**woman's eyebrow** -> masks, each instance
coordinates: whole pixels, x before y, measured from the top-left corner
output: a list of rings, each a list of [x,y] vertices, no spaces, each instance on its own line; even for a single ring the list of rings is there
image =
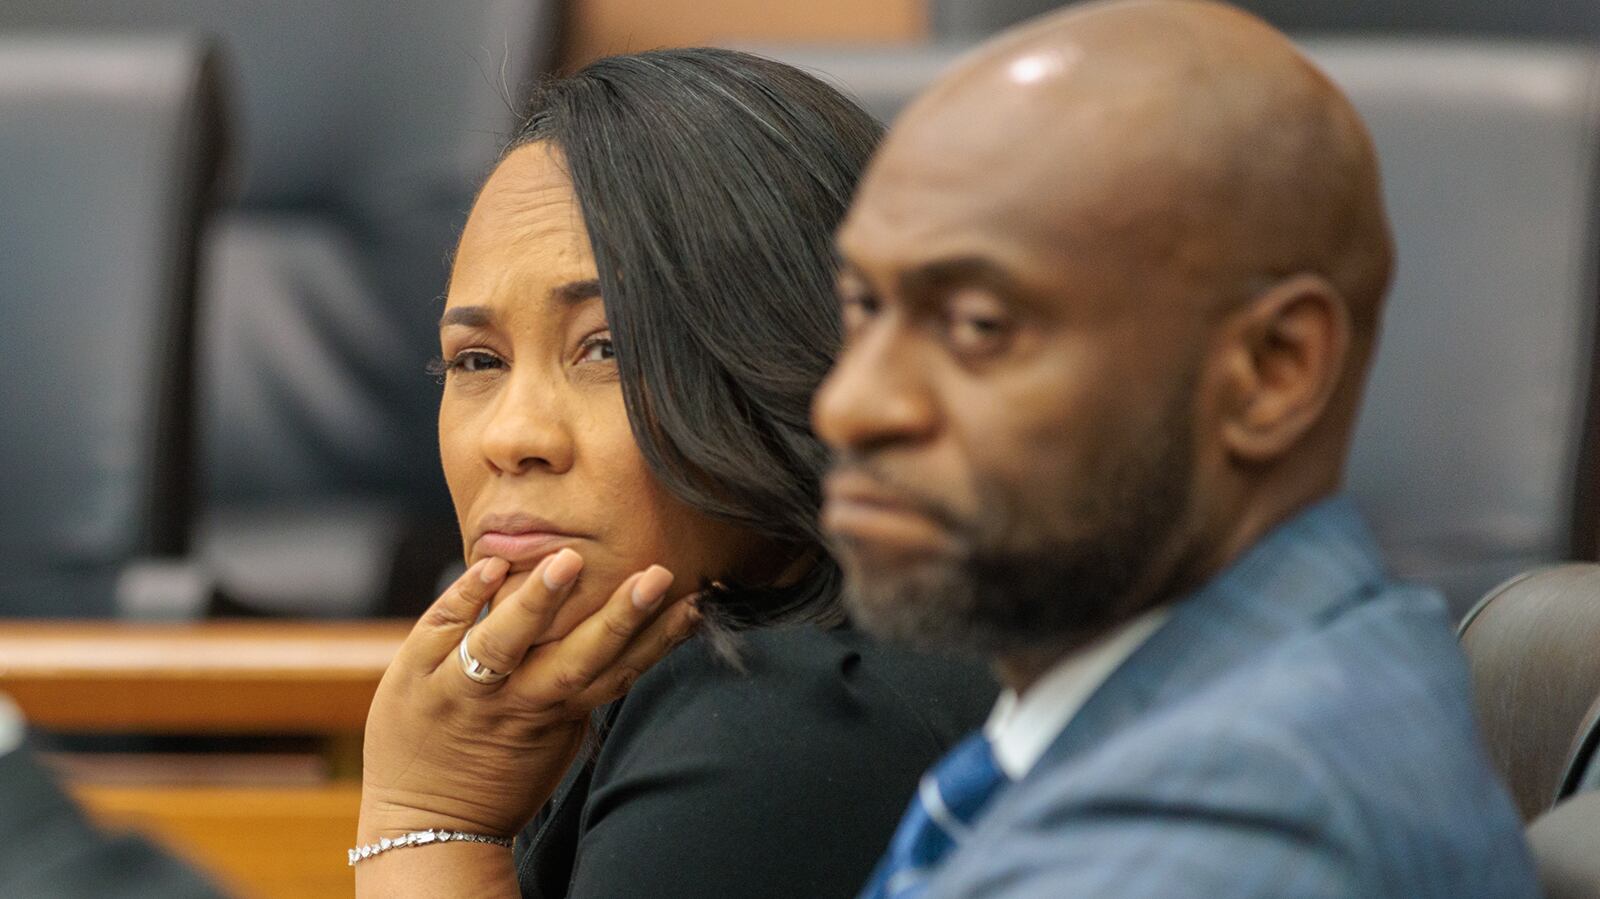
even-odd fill
[[[487,306],[457,306],[446,310],[439,321],[439,328],[458,326],[473,328],[485,328],[490,326],[494,318],[492,309]],[[563,305],[575,304],[602,295],[598,279],[585,279],[568,282],[551,288],[549,296],[553,302]]]
[[[552,288],[550,292],[551,299],[563,304],[573,304],[597,297],[602,294],[598,279],[586,279],[568,282]]]
[[[472,328],[483,328],[488,326],[492,320],[492,311],[486,306],[459,306],[447,309],[441,317],[439,324],[440,329],[451,326],[462,326]]]

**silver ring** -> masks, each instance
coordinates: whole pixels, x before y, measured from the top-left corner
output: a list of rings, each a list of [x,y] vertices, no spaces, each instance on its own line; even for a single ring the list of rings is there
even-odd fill
[[[461,667],[466,677],[480,684],[491,685],[501,682],[509,676],[510,672],[498,672],[483,665],[470,654],[467,643],[473,628],[469,628],[459,644],[458,651],[458,656]]]

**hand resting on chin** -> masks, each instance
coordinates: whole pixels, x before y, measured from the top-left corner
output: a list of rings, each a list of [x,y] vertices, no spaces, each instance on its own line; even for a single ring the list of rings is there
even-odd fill
[[[359,846],[429,828],[511,838],[530,820],[555,789],[583,743],[591,711],[622,696],[643,673],[694,632],[701,615],[692,598],[668,601],[673,575],[657,565],[628,577],[602,606],[561,638],[546,642],[546,633],[581,572],[583,560],[574,550],[566,549],[544,559],[523,584],[504,590],[509,565],[500,558],[481,559],[451,585],[418,621],[381,681],[369,713],[364,745],[363,793],[357,838]],[[517,896],[510,849],[486,843],[451,842],[386,851],[355,865],[358,896]],[[465,634],[469,656],[506,679],[488,685],[467,677],[458,653]],[[493,598],[492,610],[479,621],[480,610]]]

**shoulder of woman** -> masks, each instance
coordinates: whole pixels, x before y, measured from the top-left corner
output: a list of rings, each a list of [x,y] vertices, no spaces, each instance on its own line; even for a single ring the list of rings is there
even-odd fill
[[[575,896],[629,895],[641,883],[675,882],[684,870],[695,871],[694,895],[851,895],[865,881],[922,775],[959,737],[981,723],[992,695],[982,669],[918,657],[845,632],[799,628],[748,632],[740,636],[742,670],[729,665],[706,637],[692,640],[642,677],[617,709],[594,761],[581,816]]]
[[[673,746],[690,755],[708,746],[727,753],[823,753],[847,747],[855,754],[870,750],[868,742],[892,748],[912,744],[939,752],[982,722],[997,692],[988,670],[976,663],[927,655],[879,643],[850,629],[792,628],[748,631],[738,636],[739,665],[730,664],[707,638],[696,637],[640,678],[618,711],[603,755],[618,756],[637,740],[649,744],[652,755]]]

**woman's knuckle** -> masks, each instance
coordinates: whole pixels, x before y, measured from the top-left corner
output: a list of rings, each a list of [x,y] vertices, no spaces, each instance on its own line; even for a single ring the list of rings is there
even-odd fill
[[[439,629],[459,627],[470,623],[462,612],[451,601],[452,597],[447,596],[442,598],[427,610],[422,617],[421,621],[424,626]]]
[[[624,695],[630,691],[642,675],[643,671],[632,667],[625,667],[616,672],[611,679],[609,694],[614,697]]]
[[[575,668],[563,668],[554,672],[551,682],[553,688],[558,694],[567,695],[579,692],[589,685],[591,679],[583,670]]]
[[[536,617],[544,615],[548,611],[549,603],[549,597],[546,591],[541,590],[521,590],[516,593],[511,604],[518,612],[526,616]]]
[[[499,636],[490,631],[475,635],[476,647],[469,647],[474,658],[481,664],[495,671],[507,672],[514,668],[520,660]]]
[[[631,622],[617,617],[606,617],[603,622],[608,635],[617,640],[628,640],[634,636],[635,628]]]

